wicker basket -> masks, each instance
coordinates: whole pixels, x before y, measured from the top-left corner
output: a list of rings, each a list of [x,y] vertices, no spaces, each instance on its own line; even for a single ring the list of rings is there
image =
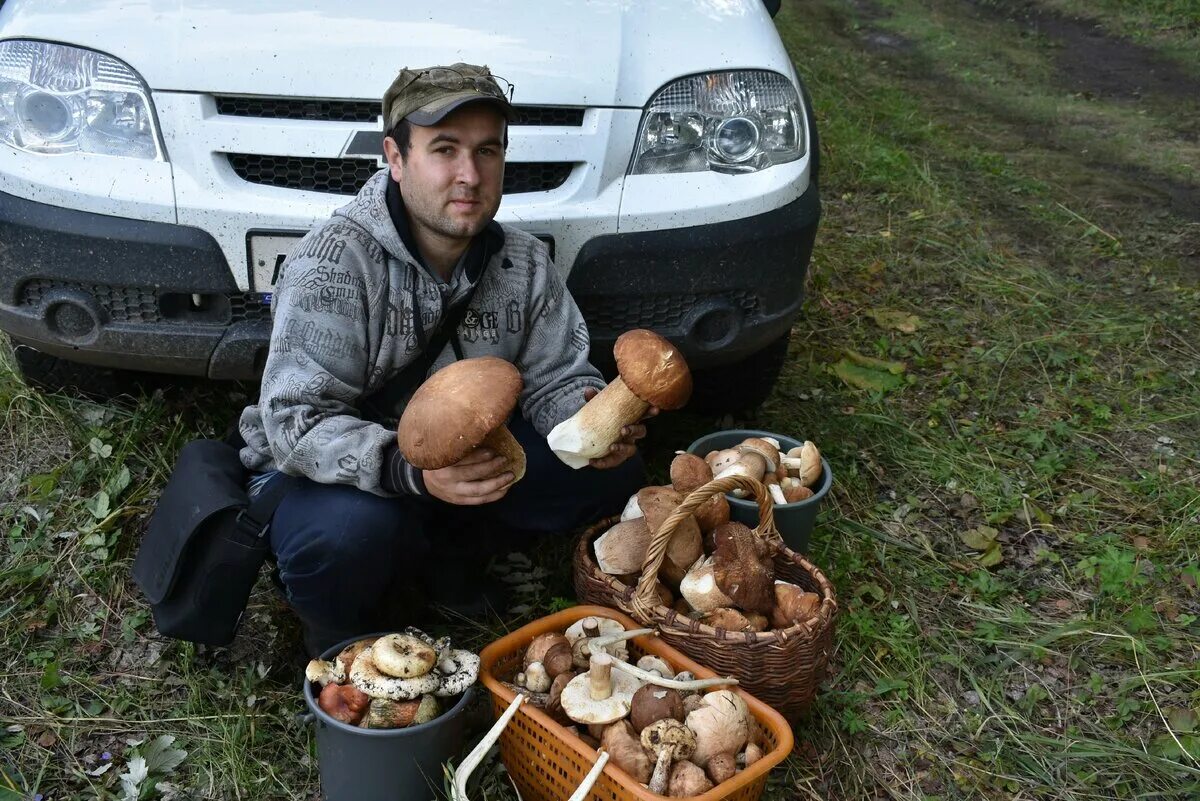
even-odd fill
[[[568,798],[588,773],[598,756],[596,751],[536,707],[524,703],[499,737],[501,758],[524,801],[562,801]],[[524,650],[536,635],[553,631],[561,632],[578,620],[590,616],[611,618],[620,622],[628,629],[638,628],[635,621],[613,609],[580,605],[537,620],[488,645],[481,653],[480,678],[490,693],[495,714],[498,718],[513,701],[516,693],[504,684],[520,670]],[[793,734],[783,716],[738,686],[734,688],[758,723],[763,736],[763,758],[702,795],[692,797],[693,801],[753,801],[761,796],[770,770],[786,758],[793,746]],[[602,801],[661,801],[662,797],[650,792],[622,769],[609,762],[587,798]],[[676,670],[691,670],[699,679],[716,676],[652,635],[644,635],[628,642],[632,660],[649,653],[661,657]]]
[[[693,491],[653,535],[638,585],[630,586],[599,570],[593,555],[592,542],[614,522],[607,520],[586,530],[575,546],[573,569],[574,585],[580,602],[617,608],[632,615],[642,625],[658,628],[665,641],[718,674],[735,676],[748,691],[782,713],[790,721],[795,722],[807,712],[824,675],[832,645],[837,606],[834,588],[825,575],[802,555],[786,548],[774,527],[773,504],[765,485],[751,479],[732,477],[712,481]],[[682,521],[713,495],[735,489],[745,489],[759,504],[759,524],[753,531],[771,544],[776,577],[818,594],[822,603],[811,617],[786,629],[757,632],[733,632],[703,624],[661,604],[653,588],[671,536]]]

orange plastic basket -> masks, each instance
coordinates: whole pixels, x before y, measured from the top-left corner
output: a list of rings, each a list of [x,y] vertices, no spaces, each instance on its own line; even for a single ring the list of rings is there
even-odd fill
[[[564,801],[575,791],[599,756],[596,751],[537,708],[525,703],[500,735],[500,756],[524,801]],[[539,619],[488,645],[481,653],[480,677],[491,695],[495,717],[499,716],[514,699],[516,693],[503,685],[519,671],[525,649],[536,635],[553,631],[562,632],[574,622],[587,616],[602,617],[618,621],[628,630],[640,627],[633,619],[613,609],[597,606],[576,606]],[[787,757],[793,746],[793,732],[780,714],[739,687],[732,688],[745,701],[763,733],[764,757],[702,795],[692,797],[697,801],[753,801],[762,795],[769,771]],[[587,797],[591,801],[658,801],[664,797],[648,791],[630,775],[610,762]],[[651,653],[665,660],[675,671],[689,670],[698,678],[716,677],[714,672],[696,663],[655,636],[647,635],[628,641],[632,659]]]

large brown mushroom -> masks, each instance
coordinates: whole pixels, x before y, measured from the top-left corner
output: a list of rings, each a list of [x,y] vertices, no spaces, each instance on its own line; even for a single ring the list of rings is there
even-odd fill
[[[678,691],[670,688],[658,687],[652,684],[646,684],[637,690],[632,699],[629,721],[635,731],[639,733],[648,726],[660,720],[667,719],[682,721],[684,717],[683,701]]]
[[[665,585],[672,590],[677,589],[681,580],[691,566],[703,553],[702,535],[694,516],[689,516],[679,523],[671,537],[659,574]],[[670,486],[651,486],[641,489],[636,495],[638,507],[642,514],[647,528],[652,536],[683,501],[683,497]]]
[[[576,469],[587,465],[591,459],[604,456],[619,438],[623,427],[638,422],[652,406],[668,410],[681,408],[690,397],[692,389],[691,375],[683,356],[675,346],[654,332],[642,328],[622,333],[614,345],[614,355],[619,375],[575,414],[555,427],[548,437],[549,446],[563,462]]]
[[[647,783],[650,779],[653,762],[628,721],[620,720],[606,727],[600,739],[600,745],[611,754],[611,761],[640,783]]]
[[[457,361],[439,370],[419,387],[406,407],[398,424],[397,438],[400,451],[409,463],[421,470],[437,470],[454,464],[479,447],[485,447],[504,458],[516,482],[525,474],[525,455],[523,449],[505,425],[519,398],[523,385],[519,372],[511,363],[499,358],[487,356]]]
[[[713,571],[718,587],[742,610],[767,614],[775,604],[774,585],[774,567],[766,543],[743,524],[732,520],[714,530],[715,551],[713,558]]]
[[[749,735],[749,710],[744,700],[733,691],[719,690],[706,694],[703,698],[703,705],[686,716],[685,724],[695,733],[696,747],[691,759],[698,765],[706,767],[709,759],[717,754],[738,753],[747,742]]]

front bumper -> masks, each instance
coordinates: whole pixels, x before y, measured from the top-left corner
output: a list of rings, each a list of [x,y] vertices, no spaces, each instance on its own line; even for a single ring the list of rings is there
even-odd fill
[[[619,333],[634,328],[651,328],[676,343],[693,369],[716,367],[745,359],[787,333],[801,309],[807,272],[821,212],[818,187],[813,183],[799,198],[775,210],[742,219],[699,226],[595,237],[584,246],[568,278],[568,287],[587,321],[592,341],[592,360],[603,369],[610,370],[612,345]]]
[[[121,218],[65,209],[0,193],[0,329],[40,351],[85,364],[218,378],[252,379],[261,373],[270,339],[270,311],[266,296],[240,290],[214,237],[199,228]],[[567,283],[590,326],[595,361],[605,369],[613,341],[622,331],[640,327],[658,331],[680,345],[692,367],[703,369],[744,359],[787,332],[800,310],[807,268],[820,215],[818,189],[812,185],[800,198],[774,211],[734,221],[677,229],[597,236],[583,246]]]
[[[91,365],[220,378],[251,378],[261,371],[270,334],[269,307],[260,295],[240,291],[216,242],[207,232],[186,226],[129,219],[65,209],[0,193],[0,327],[15,339],[48,354]]]

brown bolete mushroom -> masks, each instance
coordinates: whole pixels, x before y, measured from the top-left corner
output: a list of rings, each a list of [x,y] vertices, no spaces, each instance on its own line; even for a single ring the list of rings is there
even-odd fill
[[[713,479],[713,472],[709,465],[697,455],[685,452],[678,452],[668,468],[672,487],[683,497]]]
[[[683,701],[678,691],[670,688],[659,687],[651,684],[646,684],[639,688],[632,698],[629,722],[638,734],[649,725],[659,720],[668,719],[682,721],[684,717]]]
[[[641,420],[652,405],[668,411],[682,407],[690,397],[692,389],[691,375],[683,356],[675,346],[654,332],[642,328],[621,333],[614,345],[614,356],[619,375],[575,414],[555,427],[548,436],[548,444],[563,462],[574,468],[584,467],[591,459],[604,456],[620,437],[622,428]]]
[[[650,533],[644,517],[640,517],[617,523],[596,539],[593,544],[597,565],[602,572],[612,575],[639,574],[643,566],[650,541]]]
[[[774,605],[774,568],[767,544],[747,527],[739,522],[731,521],[714,530],[713,574],[719,589],[733,601],[733,605],[743,610],[767,614]]]
[[[712,556],[697,561],[683,578],[680,584],[680,593],[693,610],[704,614],[717,608],[731,606],[733,602],[717,585]]]
[[[760,632],[766,630],[769,622],[765,616],[757,613],[747,612],[728,607],[722,607],[708,612],[700,618],[701,622],[713,627],[738,632]]]
[[[324,686],[318,697],[318,706],[327,714],[336,720],[349,725],[357,725],[362,718],[367,708],[371,698],[353,686],[330,683]]]
[[[650,779],[653,762],[628,721],[620,720],[606,727],[600,739],[600,744],[611,756],[611,762],[629,774],[636,781],[645,785]]]
[[[677,763],[672,770],[667,790],[668,797],[687,798],[700,795],[712,789],[713,785],[701,768],[689,761],[682,761]]]
[[[782,459],[785,466],[791,475],[797,476],[803,486],[810,487],[816,483],[820,477],[822,470],[821,455],[816,445],[812,442],[806,440],[803,445],[789,450]]]
[[[641,744],[656,756],[656,762],[648,786],[649,791],[661,795],[666,791],[672,762],[679,760],[686,760],[692,757],[696,746],[696,736],[690,728],[677,720],[663,719],[648,725],[641,733]]]
[[[569,682],[579,674],[573,671],[569,671],[560,674],[554,678],[550,688],[545,706],[545,712],[559,723],[566,725],[572,723],[562,707],[561,700],[561,692]]]
[[[739,455],[737,460],[719,471],[714,468],[714,477],[718,479],[734,476],[740,476],[757,480],[763,480],[767,473],[774,473],[777,469],[779,457],[778,449],[760,438],[750,438],[733,448]],[[732,494],[740,496],[746,494],[741,490],[735,490]]]
[[[796,585],[777,581],[774,587],[775,605],[770,612],[770,622],[772,627],[778,629],[787,628],[814,615],[820,607],[821,599],[818,594],[806,591]]]
[[[522,447],[508,430],[505,424],[520,396],[523,384],[517,368],[503,359],[488,356],[460,360],[441,369],[423,383],[412,396],[398,424],[397,439],[400,451],[410,464],[421,470],[436,470],[455,464],[478,447],[485,447],[505,458],[516,482],[525,473],[525,455]]]
[[[658,574],[670,589],[678,588],[680,581],[695,561],[703,555],[703,544],[701,532],[694,516],[687,516],[677,525],[672,535]],[[684,498],[670,486],[652,486],[644,488],[637,493],[638,503],[648,529],[652,536],[682,502]]]
[[[563,672],[571,670],[573,666],[573,660],[570,641],[562,634],[555,632],[547,632],[534,638],[526,650],[523,660],[523,664],[526,669],[534,662],[541,662],[548,676],[553,679]]]

